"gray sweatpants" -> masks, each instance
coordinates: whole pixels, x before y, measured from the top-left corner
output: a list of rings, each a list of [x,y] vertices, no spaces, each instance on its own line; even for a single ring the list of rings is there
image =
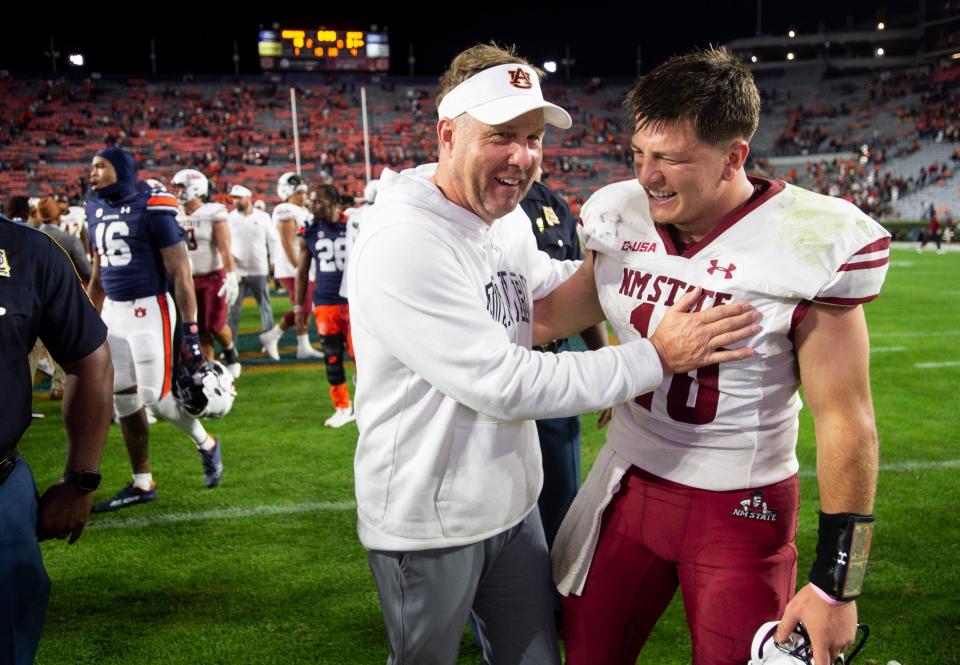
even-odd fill
[[[242,306],[242,302],[247,292],[251,292],[258,305],[262,331],[270,330],[274,325],[272,309],[269,294],[268,280],[266,275],[247,275],[239,278],[239,295],[228,313],[228,324],[231,329],[234,341],[238,339],[238,327]]]
[[[479,628],[485,663],[492,665],[560,665],[554,614],[554,589],[550,574],[549,558],[538,510],[534,509],[521,523],[506,531],[478,543],[462,547],[408,552],[368,551],[368,560],[376,582],[390,648],[389,665],[455,665],[465,623],[472,609]]]

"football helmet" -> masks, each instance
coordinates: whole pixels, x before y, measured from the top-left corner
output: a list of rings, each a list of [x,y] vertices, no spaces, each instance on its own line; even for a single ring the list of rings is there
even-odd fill
[[[277,193],[279,198],[284,201],[294,194],[299,191],[308,191],[308,187],[304,178],[300,175],[294,172],[286,172],[278,179]]]
[[[209,187],[207,177],[199,171],[192,169],[184,169],[177,172],[172,178],[171,183],[175,191],[176,196],[181,202],[185,202],[197,197],[203,198],[207,196]]]
[[[814,664],[813,651],[808,633],[802,624],[798,624],[788,640],[782,644],[776,643],[774,637],[779,621],[772,621],[763,624],[754,636],[751,648],[751,658],[747,665],[810,665]],[[864,645],[869,634],[869,627],[859,623],[857,627],[860,637],[848,656],[841,654],[833,665],[847,665],[852,662]]]
[[[230,410],[236,396],[233,375],[218,361],[207,361],[198,366],[192,373],[182,365],[174,390],[174,396],[180,406],[189,414],[198,418],[216,419],[225,416]]]

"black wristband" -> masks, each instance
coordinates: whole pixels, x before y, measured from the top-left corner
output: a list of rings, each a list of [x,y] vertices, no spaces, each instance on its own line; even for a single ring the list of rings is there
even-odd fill
[[[97,471],[84,469],[79,471],[69,470],[65,471],[62,478],[64,482],[72,484],[79,489],[86,492],[95,491],[99,487],[101,480],[101,474]]]
[[[808,577],[809,581],[836,600],[845,601],[855,600],[861,594],[872,540],[874,516],[847,513],[831,514],[820,512],[816,558],[812,566]]]

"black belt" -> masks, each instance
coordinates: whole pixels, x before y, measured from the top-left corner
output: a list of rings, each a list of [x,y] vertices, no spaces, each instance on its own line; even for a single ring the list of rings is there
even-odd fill
[[[0,458],[0,485],[2,485],[12,473],[16,465],[17,459],[17,451],[16,447],[13,447]]]

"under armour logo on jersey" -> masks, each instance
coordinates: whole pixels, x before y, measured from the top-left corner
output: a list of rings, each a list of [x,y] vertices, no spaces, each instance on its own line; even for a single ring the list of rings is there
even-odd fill
[[[131,212],[131,208],[128,206],[124,206],[120,208],[119,213],[122,214],[127,214]]]
[[[532,84],[530,76],[523,68],[519,67],[517,69],[509,70],[507,71],[510,76],[510,85],[522,89],[528,89],[532,88]]]
[[[136,307],[134,310],[134,314],[136,318],[142,318],[146,317],[147,313],[146,308],[140,307]]]
[[[724,279],[732,279],[733,273],[736,268],[735,264],[731,263],[726,267],[719,267],[717,259],[710,259],[711,266],[707,270],[708,274],[712,275],[718,271],[724,273]]]

